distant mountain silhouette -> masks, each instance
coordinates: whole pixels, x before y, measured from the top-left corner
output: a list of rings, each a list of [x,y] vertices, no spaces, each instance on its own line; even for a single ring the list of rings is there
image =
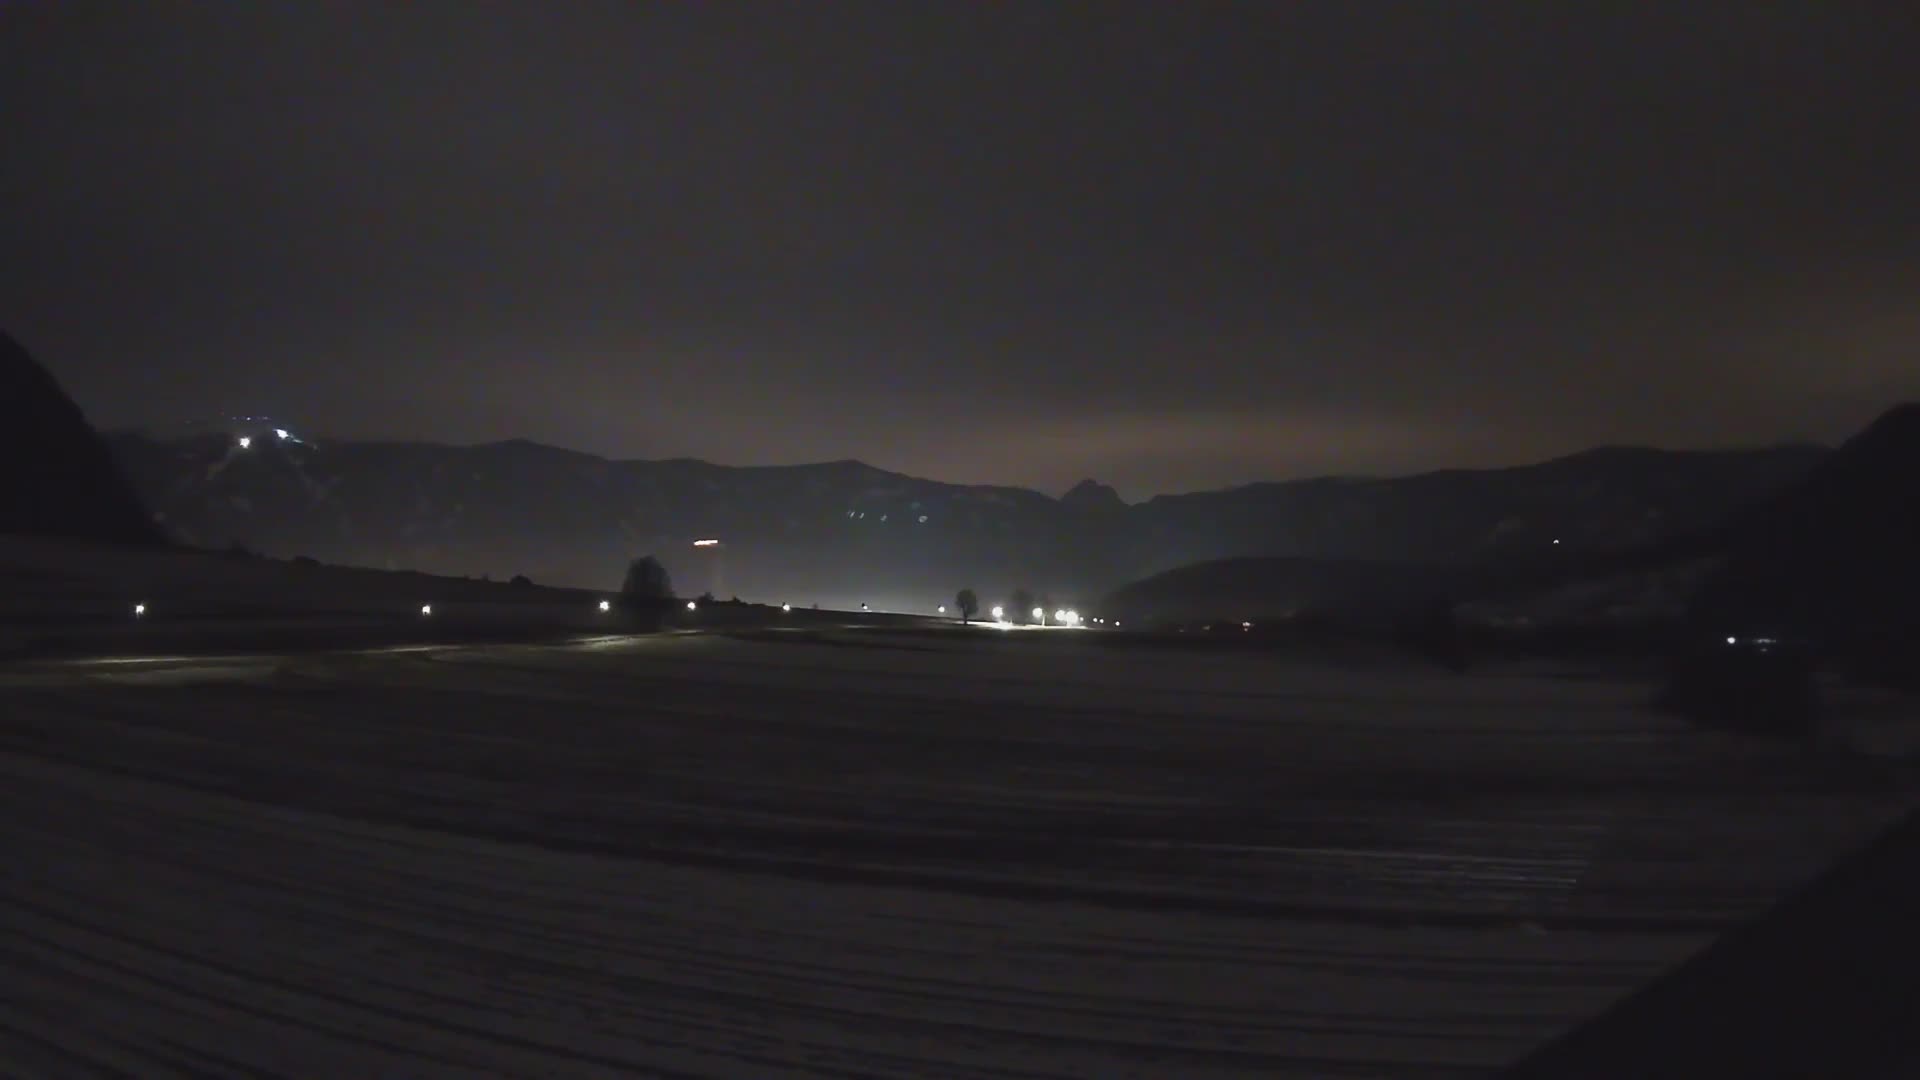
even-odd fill
[[[12,337],[0,331],[0,533],[136,544],[158,544],[163,537],[99,436],[50,374]]]
[[[1235,618],[1313,608],[1365,623],[1412,616],[1443,602],[1472,624],[1516,628],[1693,626],[1693,638],[1716,642],[1724,634],[1778,633],[1814,639],[1834,656],[1920,669],[1920,405],[1897,406],[1833,452],[1808,458],[1795,448],[1692,461],[1693,471],[1675,467],[1687,459],[1638,450],[1601,450],[1522,470],[1527,488],[1550,476],[1563,523],[1613,507],[1615,521],[1631,521],[1614,500],[1648,469],[1670,470],[1668,492],[1694,491],[1703,497],[1664,532],[1637,535],[1596,521],[1541,544],[1541,530],[1508,528],[1471,558],[1416,565],[1374,560],[1238,559],[1195,564],[1128,585],[1108,597],[1109,609],[1136,619],[1153,614],[1176,619]],[[1516,474],[1439,474],[1402,481],[1403,514],[1421,506],[1436,521],[1439,537],[1476,517],[1471,508],[1482,500],[1513,496],[1498,490]],[[1709,497],[1698,485],[1765,475],[1788,477],[1782,484],[1742,483],[1745,500]],[[1285,496],[1300,501],[1314,493],[1296,488]],[[1713,459],[1728,469],[1697,469]]]
[[[1072,509],[1093,512],[1104,512],[1125,510],[1126,504],[1114,488],[1085,478],[1063,495],[1060,501],[1062,505]]]
[[[1328,479],[1266,484],[1124,504],[1104,485],[1083,482],[1059,500],[1026,489],[958,485],[901,475],[855,461],[775,467],[730,467],[689,460],[616,461],[521,441],[465,447],[424,444],[253,439],[245,450],[231,431],[162,439],[125,432],[110,441],[136,486],[190,543],[222,547],[236,541],[271,555],[308,554],[329,562],[501,576],[522,572],[543,583],[612,586],[634,554],[657,553],[675,580],[691,587],[723,569],[727,591],[747,598],[933,609],[965,584],[989,607],[1019,585],[1083,606],[1120,584],[1190,563],[1251,556],[1453,565],[1631,546],[1705,527],[1737,507],[1799,481],[1825,453],[1814,446],[1717,453],[1608,449],[1521,468],[1456,470],[1397,479]],[[721,549],[695,551],[695,537],[722,538]]]

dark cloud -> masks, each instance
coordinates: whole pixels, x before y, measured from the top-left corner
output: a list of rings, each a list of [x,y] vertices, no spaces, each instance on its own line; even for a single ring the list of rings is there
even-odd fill
[[[34,5],[0,6],[0,99],[9,102],[0,314],[108,424],[268,410],[338,434],[467,440],[524,435],[607,453],[772,462],[852,456],[936,476],[1060,487],[1093,473],[1133,495],[1264,477],[1499,462],[1617,441],[1686,445],[1839,436],[1920,385],[1913,306],[1919,104],[1907,68],[1920,34],[1906,5],[1101,3],[787,4]]]

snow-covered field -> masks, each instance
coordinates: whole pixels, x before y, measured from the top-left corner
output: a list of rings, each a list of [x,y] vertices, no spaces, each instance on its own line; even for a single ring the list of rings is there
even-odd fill
[[[1483,1075],[1658,974],[1862,841],[1906,807],[1898,787],[1851,763],[1684,729],[1639,707],[1647,688],[1625,681],[1512,673],[1458,677],[1394,665],[1308,666],[1257,656],[1104,648],[1072,634],[767,632],[751,640],[709,634],[163,662],[39,662],[0,669],[0,1073],[19,1075],[870,1077],[1410,1077]]]

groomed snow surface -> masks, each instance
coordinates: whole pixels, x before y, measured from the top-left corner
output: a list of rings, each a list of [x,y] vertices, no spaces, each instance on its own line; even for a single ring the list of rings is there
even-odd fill
[[[0,1073],[24,1076],[527,1076],[1047,1078],[1483,1076],[1655,976],[1861,842],[1905,807],[1894,784],[1795,748],[1693,732],[1641,708],[1648,688],[1629,680],[1512,673],[1460,677],[1391,664],[1301,665],[1263,656],[1108,648],[1074,634],[708,633],[288,656],[12,664],[0,678]]]

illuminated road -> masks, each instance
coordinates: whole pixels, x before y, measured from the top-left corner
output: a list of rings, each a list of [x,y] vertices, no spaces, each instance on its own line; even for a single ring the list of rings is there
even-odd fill
[[[789,635],[746,642],[711,634],[327,654],[20,665],[0,670],[0,846],[0,1073],[31,1075],[882,1077],[1478,1076],[1638,985],[1868,834],[1903,806],[1894,793],[1785,749],[1686,733],[1634,707],[1645,688],[1599,681],[1315,669],[1238,656],[1117,654],[1058,635]]]

